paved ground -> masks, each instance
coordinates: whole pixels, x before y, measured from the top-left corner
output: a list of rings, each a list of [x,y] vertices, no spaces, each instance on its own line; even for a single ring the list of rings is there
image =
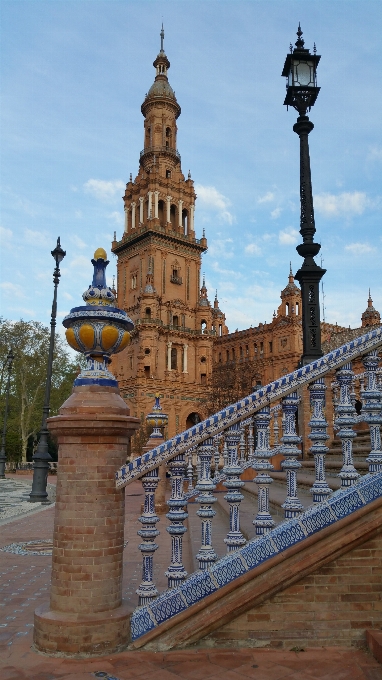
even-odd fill
[[[73,660],[46,657],[32,651],[33,629],[33,613],[36,606],[49,598],[51,556],[36,550],[35,542],[52,540],[54,506],[36,509],[23,516],[10,517],[10,494],[6,496],[8,517],[0,527],[0,680],[89,680],[96,678],[123,680],[138,678],[142,680],[173,680],[178,677],[187,680],[242,680],[252,678],[256,680],[318,680],[382,680],[382,666],[367,652],[335,648],[308,649],[304,651],[242,650],[198,650],[164,653],[126,652],[92,660]],[[137,520],[143,498],[141,485],[138,481],[127,488],[126,519],[125,577],[124,588],[125,597],[135,606],[136,602],[135,590],[140,580],[140,558],[137,551],[138,539],[136,532],[139,527]],[[156,558],[157,584],[161,590],[166,586],[163,573],[168,565],[170,538],[164,528],[168,521],[162,516],[159,526],[161,530],[160,545]],[[185,541],[184,562],[187,570],[193,569],[193,545],[198,540],[195,531],[191,541]],[[18,553],[5,552],[1,549],[13,543],[27,543],[32,550],[25,549]],[[19,476],[15,496],[24,494],[22,485],[31,481]],[[0,504],[3,484],[0,479]],[[192,514],[198,507],[193,505]]]

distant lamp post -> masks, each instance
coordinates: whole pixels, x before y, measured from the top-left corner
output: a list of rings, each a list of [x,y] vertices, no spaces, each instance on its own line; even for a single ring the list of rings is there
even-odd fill
[[[48,451],[48,439],[47,418],[49,417],[52,370],[55,336],[56,319],[57,309],[57,287],[59,283],[60,273],[59,266],[66,254],[60,244],[60,237],[58,237],[56,247],[51,253],[55,260],[56,264],[53,275],[54,289],[54,293],[51,317],[51,328],[45,394],[42,422],[37,449],[33,457],[34,466],[32,488],[29,499],[30,502],[47,502],[47,479],[50,466],[51,457]]]
[[[294,48],[290,46],[291,51],[286,58],[282,75],[287,78],[287,90],[284,105],[291,106],[297,110],[299,115],[293,129],[300,137],[300,198],[301,206],[300,231],[303,241],[296,249],[300,256],[304,258],[304,262],[294,278],[301,284],[302,304],[303,352],[301,359],[302,366],[322,356],[321,340],[319,292],[319,283],[326,271],[316,264],[313,258],[320,252],[320,244],[314,242],[315,226],[311,177],[308,135],[315,128],[306,113],[314,105],[320,89],[317,85],[316,71],[321,56],[317,56],[315,45],[313,55],[304,46],[300,24],[297,33],[298,38]]]
[[[7,385],[6,390],[6,397],[4,415],[2,436],[0,456],[0,479],[5,479],[5,468],[6,460],[5,441],[6,437],[7,421],[9,400],[10,382],[12,366],[14,358],[12,347],[8,353],[6,360],[6,367],[8,371]]]

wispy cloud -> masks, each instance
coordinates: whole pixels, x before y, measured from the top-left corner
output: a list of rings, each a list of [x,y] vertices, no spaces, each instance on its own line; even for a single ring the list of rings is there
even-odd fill
[[[122,212],[114,211],[112,213],[108,214],[108,218],[114,222],[117,226],[120,226],[124,224],[124,217]]]
[[[74,234],[70,238],[71,242],[78,248],[82,249],[87,247],[87,245],[81,238]]]
[[[278,237],[279,243],[282,245],[293,245],[297,243],[298,239],[299,233],[296,229],[292,228],[288,228],[288,229],[280,231]]]
[[[354,242],[356,243],[351,243],[345,246],[345,250],[355,255],[359,255],[361,256],[374,251],[377,250],[371,246],[367,243]]]
[[[379,147],[375,146],[370,148],[369,152],[368,157],[369,160],[373,160],[382,161],[382,147]]]
[[[112,202],[118,195],[122,195],[125,189],[125,183],[121,180],[110,180],[110,181],[95,179],[89,179],[84,185],[85,192],[90,194],[102,202]]]
[[[3,248],[9,246],[12,239],[13,233],[10,229],[0,226],[0,238],[1,244]]]
[[[249,254],[260,255],[261,255],[262,251],[260,247],[255,243],[249,243],[245,248],[245,253]]]
[[[267,192],[265,195],[259,198],[258,198],[257,202],[260,204],[271,202],[275,200],[275,194],[272,192]]]
[[[345,192],[336,195],[328,193],[319,194],[315,196],[314,201],[315,209],[325,217],[349,217],[355,215],[360,215],[371,205],[371,201],[364,192],[356,191],[351,192]]]
[[[231,204],[230,200],[216,189],[214,186],[204,186],[200,184],[196,184],[195,187],[198,199],[198,204],[203,208],[216,211],[221,220],[231,225],[234,221],[234,215],[230,212],[229,208]]]
[[[233,248],[232,250],[233,239],[229,238],[225,239],[213,240],[209,246],[209,253],[214,257],[228,259],[234,256]]]
[[[272,219],[276,219],[281,216],[282,211],[283,210],[279,207],[277,208],[275,208],[270,214]]]
[[[19,284],[17,284],[10,282],[4,282],[0,284],[0,288],[9,296],[20,299],[25,299],[26,297],[24,290]]]
[[[27,227],[24,231],[24,238],[26,242],[32,245],[47,248],[51,246],[54,247],[54,239],[48,237],[47,233],[40,231],[36,230],[32,230]]]

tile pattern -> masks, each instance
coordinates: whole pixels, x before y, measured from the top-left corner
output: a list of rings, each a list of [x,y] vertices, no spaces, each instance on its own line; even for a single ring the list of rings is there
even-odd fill
[[[263,387],[234,404],[226,408],[207,419],[121,467],[116,474],[116,485],[118,489],[123,487],[149,470],[203,442],[207,438],[212,437],[239,421],[246,419],[271,402],[280,399],[304,384],[309,383],[324,375],[331,370],[336,369],[360,355],[371,351],[379,347],[382,343],[382,327],[378,327],[365,334],[347,343],[317,360]]]
[[[136,609],[132,616],[131,623],[132,640],[136,639],[164,621],[175,616],[187,607],[198,602],[215,590],[224,586],[242,574],[253,569],[277,553],[283,552],[290,547],[366,505],[382,495],[382,473],[364,475],[351,488],[342,488],[321,504],[310,507],[298,517],[285,521],[261,538],[250,541],[243,547],[217,561],[209,571],[196,572],[177,588],[166,591],[150,604]]]

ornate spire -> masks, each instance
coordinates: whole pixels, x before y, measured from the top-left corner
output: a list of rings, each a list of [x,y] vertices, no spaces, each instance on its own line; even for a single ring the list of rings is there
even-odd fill
[[[163,23],[162,21],[162,26],[160,34],[161,40],[161,47],[160,52],[163,53],[164,53],[164,32]]]
[[[205,283],[205,275],[203,272],[203,281],[202,286],[200,291],[200,295],[199,304],[202,306],[209,306],[209,303],[207,295],[207,289]]]
[[[304,49],[304,41],[302,37],[303,33],[301,29],[300,22],[299,23],[297,34],[298,38],[295,44],[298,50],[299,49]]]
[[[373,305],[373,301],[371,297],[370,288],[369,289],[369,294],[367,302],[367,309],[363,313],[361,319],[362,323],[362,327],[366,327],[376,325],[381,325],[381,317],[379,312],[375,309]]]

